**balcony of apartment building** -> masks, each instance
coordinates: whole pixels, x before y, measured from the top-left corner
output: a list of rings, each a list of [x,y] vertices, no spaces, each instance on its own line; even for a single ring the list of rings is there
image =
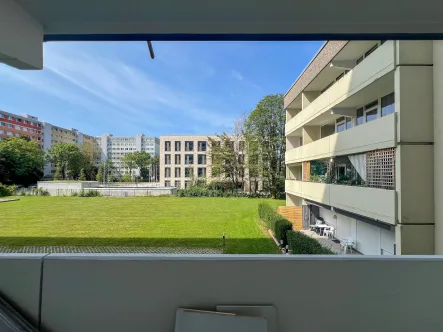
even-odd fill
[[[285,158],[288,169],[286,184],[286,192],[295,200],[292,204],[299,205],[302,198],[347,211],[393,225],[396,221],[395,162],[396,132],[395,97],[394,90],[395,49],[394,41],[364,41],[348,43],[338,54],[307,86],[298,96],[287,105],[287,122],[286,126],[287,150]],[[387,173],[390,177],[379,183],[374,173],[386,175],[383,170],[378,170],[378,163],[388,165]],[[367,160],[375,160],[375,168],[366,171]],[[315,174],[317,165],[323,165],[323,173]],[[380,157],[370,151],[382,151]]]

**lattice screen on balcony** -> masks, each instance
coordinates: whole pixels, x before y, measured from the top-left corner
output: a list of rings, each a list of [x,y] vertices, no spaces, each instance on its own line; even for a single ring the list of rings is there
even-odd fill
[[[367,186],[372,187],[386,189],[395,189],[395,151],[394,147],[389,149],[385,149],[368,152],[366,154],[366,162],[367,182]]]

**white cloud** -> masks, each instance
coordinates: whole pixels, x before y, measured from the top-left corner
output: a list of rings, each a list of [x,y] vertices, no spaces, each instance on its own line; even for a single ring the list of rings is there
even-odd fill
[[[239,72],[235,70],[232,70],[231,72],[231,76],[235,79],[241,81],[244,79],[243,75]]]

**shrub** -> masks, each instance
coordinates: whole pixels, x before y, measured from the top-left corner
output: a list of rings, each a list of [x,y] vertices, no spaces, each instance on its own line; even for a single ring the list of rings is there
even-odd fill
[[[278,216],[275,221],[274,226],[274,230],[273,230],[276,237],[279,241],[283,241],[282,245],[285,246],[288,244],[287,239],[287,233],[288,231],[292,231],[292,223],[291,223],[286,219],[284,217]]]
[[[17,186],[15,185],[7,186],[0,183],[0,197],[11,196],[15,194],[17,190]]]
[[[273,208],[268,204],[264,202],[259,204],[258,209],[259,216],[261,220],[267,227],[267,228],[272,230],[275,236],[279,242],[283,239],[283,245],[287,244],[286,232],[292,229],[292,224],[288,220],[277,213],[274,208]]]
[[[293,231],[291,230],[286,233],[289,248],[293,254],[303,254],[328,255],[335,254],[330,250],[323,247],[317,240],[306,235],[298,231]]]
[[[71,194],[71,197],[99,197],[103,195],[97,190],[82,190],[78,192],[77,191],[73,191]]]

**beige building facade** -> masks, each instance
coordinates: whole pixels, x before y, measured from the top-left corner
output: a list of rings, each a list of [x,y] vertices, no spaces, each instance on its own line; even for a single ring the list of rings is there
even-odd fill
[[[170,136],[160,136],[160,184],[167,187],[172,186],[178,189],[188,187],[194,179],[203,179],[210,180],[212,175],[211,170],[211,164],[209,152],[210,148],[209,137],[217,140],[217,136],[199,135],[172,135]]]
[[[443,61],[443,46],[436,48],[433,41],[330,41],[324,45],[285,95],[287,152],[285,157],[287,169],[286,190],[287,206],[303,206],[303,220],[305,227],[319,220],[334,227],[334,237],[338,239],[351,238],[357,251],[370,255],[434,254],[443,252],[442,236],[438,236],[439,222],[437,216],[442,216],[443,189],[439,183],[434,192],[434,174],[443,160],[443,152],[437,151],[436,138],[442,142],[440,120],[434,133],[434,118],[443,112],[443,100],[440,93],[443,83],[443,65],[437,63]],[[435,155],[439,156],[439,164],[434,160]],[[442,198],[439,205],[436,197]]]

